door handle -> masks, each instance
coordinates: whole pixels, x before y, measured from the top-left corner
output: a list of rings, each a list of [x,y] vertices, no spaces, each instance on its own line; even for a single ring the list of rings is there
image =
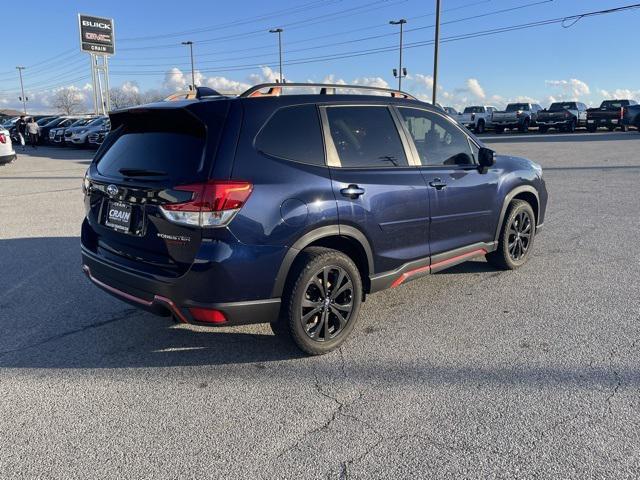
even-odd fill
[[[365,193],[365,190],[359,187],[359,186],[355,184],[351,184],[346,188],[344,188],[340,190],[341,194],[352,199],[357,199],[357,198]]]
[[[429,185],[437,190],[441,190],[445,188],[448,185],[439,178],[435,178],[429,182]]]

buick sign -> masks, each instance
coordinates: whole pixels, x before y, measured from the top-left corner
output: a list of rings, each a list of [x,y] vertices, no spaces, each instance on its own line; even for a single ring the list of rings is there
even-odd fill
[[[113,197],[117,195],[119,191],[118,187],[115,185],[111,184],[107,186],[106,191],[109,196]]]
[[[113,55],[115,51],[114,24],[113,19],[92,16],[79,14],[78,17],[80,36],[81,50],[87,52],[100,55]]]

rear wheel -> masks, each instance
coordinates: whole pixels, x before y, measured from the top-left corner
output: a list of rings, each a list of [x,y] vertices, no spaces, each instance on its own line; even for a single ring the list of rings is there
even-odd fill
[[[282,313],[279,320],[271,326],[274,333],[292,342],[303,351],[311,355],[318,355],[330,352],[342,344],[354,328],[357,321],[363,294],[362,282],[359,270],[351,259],[341,252],[323,247],[311,247],[302,252],[294,264],[286,286],[286,291],[283,297]]]
[[[629,129],[628,125],[623,125],[622,124],[621,129],[624,132],[628,132],[629,130]]]
[[[529,119],[525,119],[525,120],[522,125],[518,127],[519,132],[524,133],[529,131],[530,122]]]
[[[597,128],[596,126],[592,124],[588,124],[587,129],[588,132],[592,133],[596,132]]]
[[[486,256],[488,262],[501,269],[510,270],[518,268],[526,262],[532,249],[535,235],[535,216],[532,207],[528,202],[521,200],[513,200],[510,205],[506,216],[502,226],[497,249]]]
[[[495,133],[500,134],[504,132],[504,127],[502,126],[496,126],[495,129]]]
[[[614,126],[609,126],[608,129],[611,133],[612,132],[617,128]]]
[[[576,130],[576,122],[577,121],[573,120],[567,125],[567,127],[566,131],[570,133],[574,133]]]
[[[485,123],[483,120],[479,120],[477,124],[476,123],[475,132],[476,134],[480,134],[484,133],[485,129]]]
[[[540,126],[539,129],[539,133],[547,133],[549,128],[550,127],[544,126]]]

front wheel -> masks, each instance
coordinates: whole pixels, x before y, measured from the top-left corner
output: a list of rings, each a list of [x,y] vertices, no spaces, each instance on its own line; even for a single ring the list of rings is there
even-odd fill
[[[518,268],[526,263],[532,249],[536,231],[535,216],[532,207],[528,202],[521,200],[513,200],[510,205],[506,216],[502,226],[497,249],[486,256],[488,262],[498,268],[506,270],[512,270]]]
[[[339,347],[353,330],[357,321],[363,294],[362,280],[358,268],[350,258],[341,252],[323,247],[311,247],[302,252],[294,263],[287,285],[283,301],[281,318],[271,327],[275,334],[291,341],[304,352],[311,355],[325,354]]]

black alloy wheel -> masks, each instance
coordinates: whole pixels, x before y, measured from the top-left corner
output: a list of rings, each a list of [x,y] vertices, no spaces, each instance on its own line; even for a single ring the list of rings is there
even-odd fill
[[[353,283],[346,270],[336,265],[324,266],[321,270],[317,271],[307,283],[300,309],[300,320],[306,334],[315,341],[322,342],[335,338],[345,327],[350,320],[353,309]]]
[[[532,225],[532,220],[529,214],[526,210],[521,210],[512,220],[508,232],[508,248],[511,259],[516,262],[521,261],[528,251],[531,241],[531,236],[533,232]]]

